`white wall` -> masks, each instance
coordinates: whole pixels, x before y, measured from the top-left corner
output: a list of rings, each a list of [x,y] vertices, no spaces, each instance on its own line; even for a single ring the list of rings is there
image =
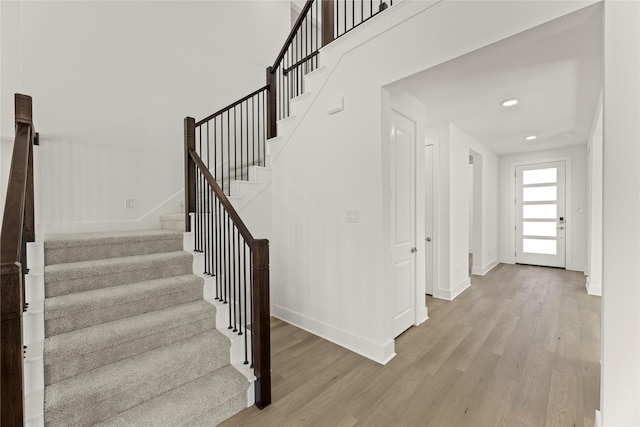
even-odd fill
[[[434,297],[452,300],[470,285],[468,263],[470,227],[469,222],[471,206],[469,202],[471,193],[475,190],[469,185],[470,168],[476,175],[473,181],[478,184],[476,189],[474,223],[477,229],[473,230],[475,240],[479,245],[474,251],[474,274],[484,275],[497,264],[497,181],[498,159],[497,155],[453,124],[429,127],[426,132],[427,139],[436,141],[438,157],[436,163],[438,220],[436,221],[438,261],[435,267],[438,271],[434,289]],[[469,165],[469,152],[473,153],[476,160],[472,169]]]
[[[2,99],[0,103],[0,208],[0,216],[4,213],[5,194],[8,183],[8,172],[10,168],[14,136],[14,100],[13,93],[8,93],[5,89],[19,84],[20,78],[19,67],[15,66],[19,63],[20,54],[19,46],[20,22],[19,18],[20,8],[20,2],[15,1],[11,2],[2,1],[0,6],[0,92]]]
[[[12,103],[12,93],[19,91],[33,96],[35,124],[41,135],[41,146],[37,150],[37,207],[38,232],[137,228],[140,220],[183,188],[182,119],[189,114],[199,119],[265,84],[265,68],[274,60],[289,30],[289,1],[143,2],[21,2],[19,8],[2,1],[3,75],[6,61],[12,61],[10,74],[20,76],[2,84],[2,136],[10,136],[12,115],[4,113]],[[5,31],[11,34],[13,48],[18,43],[18,62],[14,48],[4,52]],[[134,209],[124,209],[124,198],[134,198]],[[4,29],[5,13],[13,25]]]
[[[499,160],[499,205],[499,254],[501,262],[514,264],[515,260],[515,234],[514,188],[513,165],[518,162],[534,163],[562,159],[570,159],[571,174],[567,168],[566,187],[566,268],[570,270],[584,271],[587,264],[587,154],[586,145],[561,149],[540,151],[513,155],[501,156]]]
[[[426,2],[402,2],[323,49],[319,55],[329,77],[313,100],[305,118],[298,122],[289,140],[285,142],[274,166],[273,184],[272,297],[274,313],[319,335],[324,336],[379,361],[385,361],[392,341],[389,313],[390,283],[384,279],[385,222],[383,214],[388,202],[388,182],[384,179],[383,168],[387,161],[383,154],[385,124],[378,126],[384,106],[379,89],[388,84],[585,6],[591,2]],[[451,251],[457,259],[451,260],[451,271],[461,276],[449,278],[449,263],[439,278],[440,283],[456,283],[447,293],[452,298],[468,280],[467,258],[468,234],[461,229],[464,250]],[[344,111],[327,116],[327,105],[338,96],[344,97]],[[360,224],[346,224],[344,213],[352,208],[360,211]],[[443,238],[439,238],[439,256],[446,257],[449,251],[442,251]],[[495,256],[495,248],[486,248],[488,260]],[[468,147],[464,152],[463,167],[468,165]],[[468,205],[465,192],[460,202]],[[465,214],[461,220],[466,224],[469,217]],[[451,245],[460,244],[455,236]]]
[[[640,157],[640,69],[640,2],[605,1],[604,16],[605,65],[604,74],[604,186],[603,275],[601,409],[603,426],[640,426],[640,323],[640,171],[638,164]]]
[[[587,183],[588,213],[588,224],[587,267],[585,273],[587,277],[586,285],[588,294],[602,296],[602,257],[603,235],[603,123],[602,99],[600,100],[596,118],[588,143],[588,179]]]

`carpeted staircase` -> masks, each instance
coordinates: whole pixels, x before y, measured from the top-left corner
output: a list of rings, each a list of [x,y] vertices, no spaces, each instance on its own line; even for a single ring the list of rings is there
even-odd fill
[[[183,251],[183,234],[175,231],[160,230],[116,233],[94,233],[52,237],[45,242],[45,316],[44,375],[45,382],[44,415],[46,425],[75,426],[95,425],[138,426],[215,425],[247,407],[248,379],[230,365],[229,339],[217,331],[215,323],[215,307],[203,299],[203,279],[193,274],[193,255]]]

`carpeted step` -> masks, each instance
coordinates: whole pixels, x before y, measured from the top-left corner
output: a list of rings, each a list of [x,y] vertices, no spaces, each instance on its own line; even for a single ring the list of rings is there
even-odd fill
[[[51,265],[45,267],[45,297],[53,297],[91,290],[167,277],[177,276],[192,273],[193,256],[189,253],[180,251],[118,258],[113,258],[72,263]]]
[[[204,279],[192,274],[189,274],[105,288],[48,298],[45,301],[45,336],[47,337],[95,325],[166,308],[184,303],[202,300]]]
[[[77,426],[91,425],[141,404],[168,391],[197,379],[214,371],[229,363],[229,342],[218,330],[211,330],[138,355],[58,382],[47,387],[45,391],[45,421],[46,425]]]
[[[183,249],[183,237],[181,233],[165,230],[141,230],[139,231],[95,233],[88,233],[48,236],[45,246],[45,265],[77,262],[110,258],[116,258],[135,255],[179,251]]]
[[[97,424],[101,427],[110,427],[133,426],[139,427],[182,426],[211,426],[216,425],[232,416],[247,407],[247,392],[249,384],[248,380],[233,367],[228,365],[165,393]]]
[[[44,355],[44,374],[45,384],[49,385],[74,376],[160,347],[215,328],[215,307],[204,300],[193,302],[93,326],[45,338]]]

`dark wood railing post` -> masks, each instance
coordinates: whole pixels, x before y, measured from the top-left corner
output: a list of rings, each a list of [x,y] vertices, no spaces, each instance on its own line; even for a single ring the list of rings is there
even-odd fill
[[[23,271],[27,269],[24,257],[25,240],[33,240],[35,233],[33,226],[33,202],[32,149],[34,136],[32,114],[32,98],[26,95],[15,94],[15,115],[16,133],[5,203],[0,242],[0,374],[1,381],[0,392],[0,424],[4,426],[22,426],[24,421],[24,404],[23,361],[24,353],[22,329],[22,317],[24,308]]]
[[[266,114],[267,136],[266,134],[267,139],[277,137],[277,95],[276,76],[272,67],[267,67],[266,71],[267,97]]]
[[[322,46],[325,46],[333,41],[335,37],[334,32],[334,8],[335,0],[322,0]]]
[[[22,315],[23,311],[22,290],[22,271],[20,263],[3,263],[0,267],[1,316],[2,316],[0,331],[1,337],[1,368],[0,372],[1,380],[1,397],[0,402],[1,416],[0,425],[5,426],[22,426],[24,417],[23,357]]]
[[[190,213],[195,211],[196,202],[195,199],[195,166],[192,161],[189,153],[191,150],[195,151],[195,119],[191,117],[186,117],[184,120],[184,137],[185,181],[185,229],[187,232],[191,231],[190,217]]]
[[[253,350],[254,356],[254,373],[256,377],[255,390],[255,403],[258,408],[262,409],[271,403],[271,367],[270,334],[270,311],[269,268],[269,243],[267,239],[254,240],[253,249],[253,291],[253,318],[251,327],[254,332]]]

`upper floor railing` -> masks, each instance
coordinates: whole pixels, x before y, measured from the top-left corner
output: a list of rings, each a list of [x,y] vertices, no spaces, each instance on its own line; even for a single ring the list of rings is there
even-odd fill
[[[0,402],[1,415],[0,422],[3,426],[22,426],[24,418],[24,402],[23,361],[24,353],[22,329],[22,317],[27,308],[25,297],[24,276],[28,272],[26,243],[35,241],[33,161],[33,146],[39,141],[34,130],[32,115],[32,100],[30,96],[15,94],[15,136],[0,237],[0,309],[1,313],[0,332],[1,397]]]

